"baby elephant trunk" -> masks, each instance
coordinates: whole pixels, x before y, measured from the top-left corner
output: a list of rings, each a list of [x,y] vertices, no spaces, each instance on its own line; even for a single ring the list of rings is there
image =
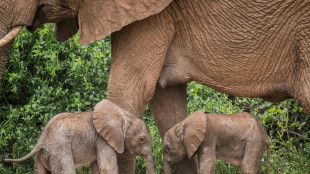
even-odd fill
[[[169,161],[165,158],[165,154],[164,157],[164,158],[163,162],[164,160],[163,165],[164,174],[170,174],[170,166]]]
[[[155,174],[154,168],[154,164],[153,157],[152,153],[148,153],[145,155],[146,165],[146,166],[148,174]]]

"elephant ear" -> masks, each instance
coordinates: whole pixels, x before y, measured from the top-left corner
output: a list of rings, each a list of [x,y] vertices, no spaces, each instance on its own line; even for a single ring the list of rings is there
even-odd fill
[[[78,15],[80,38],[80,43],[84,45],[85,44],[89,44],[95,41],[103,39],[110,34],[115,31],[119,30],[123,27],[135,21],[140,20],[160,12],[167,6],[171,3],[172,0],[82,0],[79,8]]]
[[[190,159],[203,141],[205,137],[206,129],[206,118],[204,112],[200,111],[195,111],[192,115],[188,116],[185,120],[180,123],[179,124],[176,129],[176,133],[180,138],[184,145],[186,149],[189,160]]]
[[[128,128],[130,125],[130,121],[121,109],[113,103],[108,100],[103,100],[97,104],[94,109],[93,114],[93,123],[97,132],[106,140],[108,144],[112,147],[119,153],[123,153],[124,151],[124,147],[125,133]]]
[[[67,18],[60,21],[61,22],[56,23],[55,32],[55,37],[57,40],[62,42],[67,40],[75,34],[77,33],[78,29],[78,23],[77,18]]]

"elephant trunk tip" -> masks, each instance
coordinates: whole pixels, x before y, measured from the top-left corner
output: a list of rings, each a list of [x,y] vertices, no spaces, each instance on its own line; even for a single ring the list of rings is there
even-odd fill
[[[153,155],[151,154],[148,154],[144,155],[144,156],[146,160],[146,165],[148,174],[155,174],[154,165]]]
[[[171,161],[168,161],[164,156],[164,160],[162,161],[164,161],[163,166],[164,174],[170,174],[170,171]]]

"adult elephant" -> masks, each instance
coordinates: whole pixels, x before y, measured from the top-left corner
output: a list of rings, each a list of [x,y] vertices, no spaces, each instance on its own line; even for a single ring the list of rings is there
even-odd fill
[[[123,108],[138,115],[142,114],[149,103],[161,136],[173,125],[186,117],[186,83],[193,80],[230,95],[246,97],[259,97],[273,102],[277,102],[293,97],[303,108],[306,113],[310,113],[310,62],[309,58],[310,10],[310,1],[280,0],[248,1],[244,0],[227,1],[203,0],[74,0],[24,0],[23,2],[15,0],[1,0],[0,5],[0,37],[4,37],[14,27],[27,25],[31,31],[48,22],[56,23],[55,35],[58,40],[63,41],[71,37],[79,28],[81,44],[88,44],[96,40],[102,39],[112,32],[112,58],[108,91],[108,98]],[[182,161],[173,167],[176,173],[196,173],[194,161]],[[121,173],[128,173],[133,171],[134,158],[124,155],[119,157]],[[0,49],[2,68],[10,47],[10,42]]]

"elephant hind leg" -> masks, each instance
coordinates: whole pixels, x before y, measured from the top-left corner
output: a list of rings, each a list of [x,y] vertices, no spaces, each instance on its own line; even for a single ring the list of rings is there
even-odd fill
[[[175,124],[180,122],[187,117],[186,98],[186,84],[178,85],[170,87],[163,89],[161,87],[157,86],[154,96],[149,104],[152,113],[159,130],[159,132],[162,138],[167,130],[171,128]],[[197,174],[197,167],[196,163],[194,159],[188,160],[190,159],[185,159],[180,162],[173,165],[172,166],[174,173],[179,174]]]
[[[309,66],[309,70],[301,70],[304,71],[308,71],[306,72],[301,72],[300,74],[300,78],[302,78],[295,81],[299,81],[294,84],[294,99],[296,99],[297,103],[301,106],[306,114],[310,115],[310,78],[309,76],[310,72],[310,68]]]
[[[51,152],[49,159],[51,170],[52,173],[59,174],[61,173],[66,174],[74,174],[76,173],[71,148],[67,147],[70,145],[64,145],[65,149],[63,151]]]
[[[299,48],[299,56],[297,61],[296,59],[296,64],[293,85],[294,85],[293,95],[294,99],[296,99],[297,103],[302,106],[303,109],[306,114],[310,115],[310,63],[310,50],[309,46],[310,42],[310,36],[306,35],[308,36],[303,36],[301,40],[299,42],[300,47]]]
[[[256,141],[257,142],[247,142],[246,145],[243,159],[242,160],[240,167],[241,167],[242,173],[247,174],[258,174],[260,173],[261,165],[261,160],[265,151],[265,143],[261,143]]]
[[[158,126],[159,132],[161,137],[163,138],[165,133],[173,126],[178,123],[185,119],[187,117],[186,94],[186,89],[187,85],[186,84],[184,85],[178,85],[170,87],[167,87],[163,89],[159,86],[156,87],[156,90],[154,95],[152,99],[149,104],[152,113],[157,126]]]
[[[305,92],[301,92],[299,95],[298,93],[298,97],[296,97],[297,99],[296,98],[297,103],[301,106],[306,114],[310,115],[310,86],[306,88],[309,88],[305,90],[302,90]]]
[[[46,169],[42,163],[39,158],[39,155],[36,155],[35,159],[34,170],[34,174],[49,174],[52,172],[50,172]]]

